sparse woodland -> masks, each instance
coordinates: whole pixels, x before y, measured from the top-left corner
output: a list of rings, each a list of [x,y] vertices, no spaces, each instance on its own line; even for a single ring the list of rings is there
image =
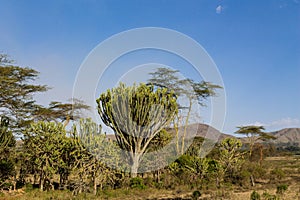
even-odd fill
[[[263,127],[250,126],[238,127],[236,133],[247,136],[243,140],[233,137],[226,138],[216,144],[210,153],[204,157],[199,157],[201,146],[205,138],[197,137],[190,141],[187,132],[194,102],[205,107],[205,100],[217,94],[222,88],[212,83],[177,78],[178,71],[161,68],[154,72],[149,82],[128,86],[122,84],[99,95],[97,102],[99,116],[105,125],[109,126],[114,132],[114,139],[109,138],[101,126],[89,119],[81,119],[81,113],[89,108],[94,110],[76,98],[67,103],[54,101],[47,106],[40,105],[34,98],[34,94],[48,91],[48,86],[35,84],[38,72],[32,69],[16,66],[6,55],[0,54],[0,113],[1,117],[0,136],[0,199],[194,199],[300,199],[300,157],[275,146],[268,142],[275,138],[265,132]],[[171,163],[153,154],[148,154],[167,147]],[[187,106],[183,106],[177,101],[181,95],[189,100]],[[187,85],[191,87],[191,92],[185,89]],[[155,164],[164,167],[156,169]]]

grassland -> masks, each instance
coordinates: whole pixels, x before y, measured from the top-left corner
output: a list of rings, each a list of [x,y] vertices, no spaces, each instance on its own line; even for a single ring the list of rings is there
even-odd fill
[[[90,193],[84,193],[74,196],[71,191],[61,191],[57,190],[53,191],[47,191],[41,192],[37,189],[28,190],[25,187],[16,191],[2,191],[0,200],[29,200],[33,199],[38,200],[84,200],[89,199],[93,200],[104,199],[177,199],[222,199],[245,200],[250,199],[250,195],[254,190],[259,193],[262,199],[271,199],[294,200],[300,199],[300,156],[282,156],[280,157],[269,157],[264,161],[263,166],[270,172],[270,176],[257,180],[254,187],[245,188],[234,185],[226,185],[219,189],[215,190],[211,190],[210,188],[206,188],[201,191],[201,196],[197,198],[193,197],[193,193],[194,191],[187,187],[176,188],[171,190],[150,188],[140,189],[125,188],[112,190],[110,189],[101,191],[100,190],[96,196]],[[278,192],[277,186],[284,185],[288,186],[287,190],[280,194]]]

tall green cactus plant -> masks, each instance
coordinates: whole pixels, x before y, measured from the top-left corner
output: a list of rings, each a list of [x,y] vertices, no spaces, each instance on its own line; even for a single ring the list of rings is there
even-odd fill
[[[124,150],[125,150],[130,159],[131,176],[136,177],[140,161],[150,142],[159,132],[163,128],[169,124],[177,112],[177,105],[176,101],[177,99],[173,92],[168,91],[166,88],[155,90],[153,86],[144,84],[136,85],[129,87],[122,83],[117,87],[112,89],[100,95],[100,96],[97,100],[99,114],[103,122],[114,130],[118,145]]]
[[[113,171],[107,167],[116,167],[119,162],[119,155],[117,151],[116,144],[111,141],[107,140],[106,136],[104,132],[102,132],[102,126],[95,123],[89,118],[86,119],[80,119],[79,123],[73,125],[72,134],[80,140],[76,144],[77,148],[77,152],[75,152],[75,161],[77,168],[76,172],[79,177],[78,183],[79,187],[83,187],[84,183],[83,179],[88,179],[87,177],[91,178],[93,186],[94,194],[96,194],[98,189],[98,184],[102,190],[102,186],[111,181],[112,183],[115,178]],[[79,188],[79,194],[83,190]]]
[[[62,160],[62,151],[65,144],[66,132],[64,126],[60,123],[38,121],[40,122],[32,123],[31,125],[24,133],[24,137],[23,139],[27,157],[32,160],[39,173],[40,177],[40,190],[43,191],[45,186],[44,183],[48,180],[54,190],[54,186],[52,180],[53,175],[57,172],[61,164]]]

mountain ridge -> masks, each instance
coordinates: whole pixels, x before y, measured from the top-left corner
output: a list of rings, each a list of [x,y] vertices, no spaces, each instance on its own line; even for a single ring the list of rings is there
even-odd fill
[[[209,139],[216,140],[219,142],[225,138],[236,138],[240,139],[244,142],[246,141],[246,137],[237,137],[233,135],[221,132],[215,128],[207,124],[201,123],[195,123],[187,126],[186,131],[186,138],[201,137]],[[284,128],[277,131],[273,131],[268,133],[276,137],[276,139],[268,141],[271,143],[275,144],[292,145],[292,144],[300,147],[300,128]],[[115,140],[114,134],[107,134],[107,137],[111,139]],[[184,134],[184,127],[180,127],[179,130],[179,134]],[[172,128],[167,131],[174,132]],[[262,141],[257,141],[260,142],[264,142]]]

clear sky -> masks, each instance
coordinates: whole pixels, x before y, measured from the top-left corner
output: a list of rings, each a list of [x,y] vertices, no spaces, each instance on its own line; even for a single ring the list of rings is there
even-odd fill
[[[113,35],[126,30],[142,27],[161,27],[176,30],[191,37],[204,47],[217,65],[223,79],[226,90],[227,100],[227,111],[224,132],[231,133],[236,130],[235,126],[250,124],[265,125],[267,130],[274,130],[286,127],[300,127],[300,0],[194,0],[181,1],[173,0],[109,0],[105,1],[87,0],[32,1],[10,0],[0,0],[0,52],[9,54],[19,65],[31,67],[41,72],[39,82],[53,87],[47,94],[38,96],[39,102],[46,103],[52,100],[59,100],[64,101],[71,97],[73,85],[78,69],[88,53],[102,41]]]

